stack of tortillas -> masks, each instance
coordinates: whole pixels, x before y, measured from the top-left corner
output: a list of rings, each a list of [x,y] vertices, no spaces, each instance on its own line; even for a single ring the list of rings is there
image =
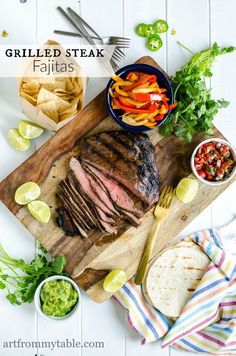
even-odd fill
[[[168,317],[174,319],[178,318],[183,308],[188,302],[207,269],[211,259],[203,252],[199,246],[190,241],[182,241],[178,243],[160,253],[156,260],[150,267],[143,285],[143,292],[149,304],[150,304]]]

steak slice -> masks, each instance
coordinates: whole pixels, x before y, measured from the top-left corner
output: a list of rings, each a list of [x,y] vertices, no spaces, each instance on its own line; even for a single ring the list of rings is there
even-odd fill
[[[63,188],[63,191],[67,196],[72,205],[72,209],[74,207],[80,215],[84,222],[87,226],[87,228],[94,227],[95,225],[92,219],[86,214],[87,212],[83,210],[83,208],[80,203],[81,202],[77,199],[77,195],[74,192],[69,185],[67,180],[63,180],[61,183],[61,187]]]
[[[107,207],[114,215],[119,216],[119,214],[117,210],[115,208],[111,200],[106,191],[102,188],[97,180],[93,178],[93,176],[87,172],[87,176],[89,180],[91,186],[94,191],[97,195]]]
[[[78,160],[76,158],[72,157],[70,161],[70,167],[78,182],[84,194],[84,199],[86,196],[89,201],[94,203],[94,207],[97,212],[100,223],[103,228],[109,233],[116,233],[116,230],[112,227],[111,223],[112,225],[115,221],[108,216],[110,216],[114,215],[100,199],[93,190],[91,186],[90,182],[82,166]]]
[[[71,173],[68,177],[68,185],[71,189],[76,197],[81,208],[86,216],[86,217],[91,223],[92,224],[96,226],[98,222],[96,217],[94,214],[93,207],[84,199],[82,194],[80,192],[80,187],[76,181],[76,179]]]
[[[57,223],[59,227],[63,228],[63,229],[68,236],[75,236],[79,234],[80,233],[73,221],[68,211],[63,207],[62,206],[59,210],[57,218]]]
[[[86,138],[81,152],[81,159],[86,161],[99,170],[106,176],[111,177],[122,184],[135,195],[145,202],[148,206],[157,202],[159,195],[159,179],[156,164],[154,147],[146,134],[140,134],[128,132],[118,132],[100,133]]]
[[[73,199],[70,195],[67,190],[64,189],[63,191],[59,193],[70,208],[70,210],[71,212],[81,225],[85,230],[90,230],[91,226],[86,222],[86,219],[84,219],[82,212],[78,205],[75,203]]]
[[[59,192],[58,195],[59,198],[62,204],[62,205],[66,210],[68,215],[79,232],[83,237],[87,237],[88,236],[85,230],[82,226],[82,225],[77,217],[75,217],[74,213],[71,208],[70,205],[65,197],[62,192]]]
[[[97,169],[89,164],[88,162],[84,162],[86,169],[90,171],[100,182],[105,188],[110,196],[112,200],[121,211],[125,214],[126,210],[127,211],[131,214],[139,218],[143,216],[144,215],[143,211],[136,209],[133,201],[119,183],[116,182],[112,179],[107,177],[101,172]]]
[[[120,209],[122,210],[120,210],[126,220],[130,221],[132,225],[135,225],[133,226],[138,227],[140,225],[140,221],[133,213]]]
[[[79,183],[81,188],[83,191],[87,196],[91,202],[92,202],[102,210],[109,216],[113,216],[114,215],[100,199],[100,197],[96,194],[92,188],[89,180],[81,164],[76,158],[72,157],[70,161],[70,167],[72,171]]]

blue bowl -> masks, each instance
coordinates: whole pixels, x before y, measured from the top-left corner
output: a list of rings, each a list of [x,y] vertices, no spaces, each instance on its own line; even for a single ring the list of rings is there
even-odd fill
[[[173,102],[173,91],[169,80],[165,74],[160,70],[155,67],[145,64],[132,64],[119,69],[115,74],[119,76],[124,79],[129,72],[133,71],[137,71],[156,75],[158,79],[158,83],[161,88],[166,88],[167,90],[166,94],[169,99],[169,103],[172,104]],[[145,126],[132,126],[127,124],[122,121],[120,117],[123,113],[123,111],[118,109],[112,109],[112,98],[109,92],[109,88],[111,88],[115,81],[111,78],[107,86],[105,96],[105,100],[107,108],[109,114],[116,122],[118,124],[123,128],[129,131],[136,132],[143,132],[153,130]],[[169,110],[161,121],[158,121],[157,127],[161,126],[166,120],[171,110]]]

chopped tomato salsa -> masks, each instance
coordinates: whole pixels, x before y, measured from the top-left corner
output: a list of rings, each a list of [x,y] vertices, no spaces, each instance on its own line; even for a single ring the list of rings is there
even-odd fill
[[[213,141],[204,144],[199,148],[195,156],[194,161],[194,165],[197,172],[200,177],[207,180],[212,181],[218,181],[223,180],[228,177],[231,173],[235,165],[234,158],[230,148],[222,143]]]

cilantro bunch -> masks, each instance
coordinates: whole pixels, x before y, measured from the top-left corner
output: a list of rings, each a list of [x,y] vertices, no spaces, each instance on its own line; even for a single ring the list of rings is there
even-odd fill
[[[32,302],[37,286],[46,278],[53,275],[62,274],[66,275],[64,268],[67,262],[65,257],[61,256],[49,261],[43,250],[30,263],[26,263],[23,259],[15,259],[9,256],[0,243],[0,289],[5,289],[7,292],[6,298],[14,305],[19,305],[26,302]]]
[[[178,71],[176,73],[171,79],[174,92],[174,100],[177,104],[177,107],[172,111],[167,120],[160,129],[160,131],[163,136],[167,136],[173,134],[177,136],[182,137],[188,142],[191,142],[194,136],[198,132],[203,132],[210,135],[213,134],[213,126],[212,122],[219,109],[227,107],[230,103],[222,99],[217,101],[211,98],[211,89],[207,88],[206,79],[212,76],[212,65],[217,56],[233,52],[236,48],[231,46],[229,47],[220,48],[218,44],[214,43],[212,47],[204,50],[195,54],[190,51],[193,55],[190,61]],[[186,47],[179,43],[183,47],[189,51]]]

